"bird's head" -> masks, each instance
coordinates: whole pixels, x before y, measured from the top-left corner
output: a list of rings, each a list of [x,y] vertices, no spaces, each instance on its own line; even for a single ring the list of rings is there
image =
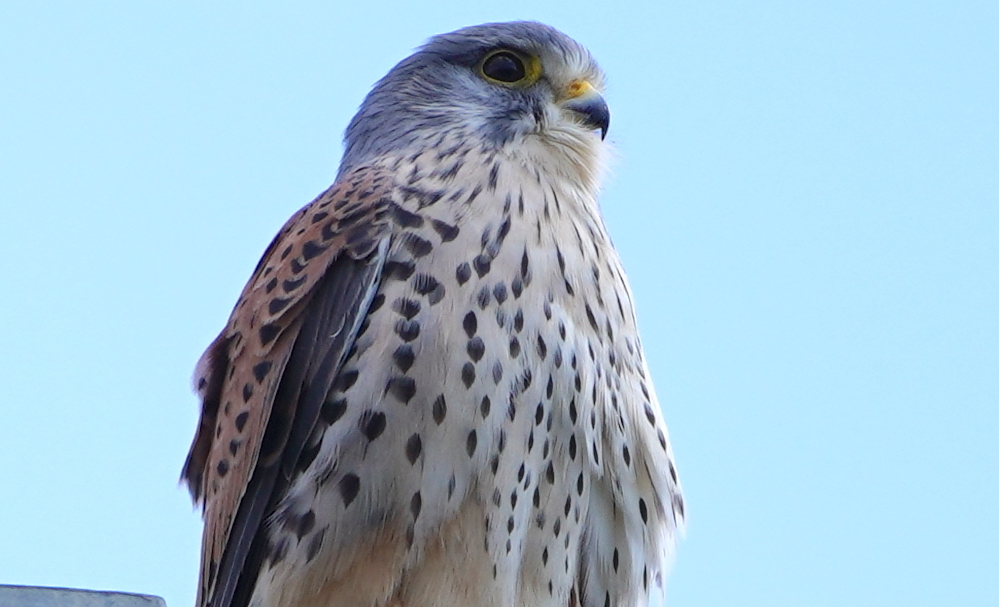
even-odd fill
[[[559,154],[587,174],[596,172],[602,140],[609,126],[609,110],[600,92],[603,87],[603,73],[586,49],[554,28],[535,22],[511,22],[480,25],[437,36],[393,68],[369,94],[346,131],[344,157],[341,172],[374,158],[449,140],[464,141],[487,152],[494,151],[523,157],[527,162],[539,154]]]

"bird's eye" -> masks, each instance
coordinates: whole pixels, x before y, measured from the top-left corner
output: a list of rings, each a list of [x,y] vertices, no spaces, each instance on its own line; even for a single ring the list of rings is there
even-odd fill
[[[504,83],[512,84],[517,83],[525,79],[528,74],[523,61],[516,55],[508,51],[498,51],[487,57],[483,62],[481,68],[482,73],[490,79]]]

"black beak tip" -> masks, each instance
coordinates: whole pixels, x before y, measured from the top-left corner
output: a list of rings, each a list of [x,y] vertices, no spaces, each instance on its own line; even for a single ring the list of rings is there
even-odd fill
[[[609,109],[605,101],[600,98],[589,104],[585,113],[587,125],[600,130],[601,140],[605,140],[609,128],[610,118],[610,114]]]
[[[579,115],[584,125],[595,130],[600,129],[601,140],[604,140],[609,129],[610,117],[609,107],[601,95],[593,95],[571,101],[567,106]]]

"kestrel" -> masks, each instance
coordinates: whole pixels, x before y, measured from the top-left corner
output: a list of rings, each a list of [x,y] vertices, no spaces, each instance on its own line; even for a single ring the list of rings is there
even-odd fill
[[[604,76],[585,47],[546,25],[520,21],[471,27],[433,38],[376,83],[345,132],[345,151],[335,183],[285,224],[263,255],[224,329],[199,361],[195,378],[203,413],[182,475],[205,518],[198,606],[203,607],[600,607],[645,605],[651,585],[660,584],[685,510],[664,423],[642,351],[629,285],[598,211],[597,196],[610,111],[601,96]]]

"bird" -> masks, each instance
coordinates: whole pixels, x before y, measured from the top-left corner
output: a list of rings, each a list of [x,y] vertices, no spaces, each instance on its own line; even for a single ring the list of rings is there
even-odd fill
[[[292,216],[267,247],[222,330],[197,363],[193,386],[201,402],[200,420],[181,476],[204,517],[198,607],[521,607],[627,607],[647,604],[652,588],[661,587],[687,516],[671,446],[638,331],[633,295],[597,206],[610,122],[603,73],[587,49],[556,29],[534,21],[476,25],[431,38],[374,85],[345,131],[342,160],[332,186]]]

